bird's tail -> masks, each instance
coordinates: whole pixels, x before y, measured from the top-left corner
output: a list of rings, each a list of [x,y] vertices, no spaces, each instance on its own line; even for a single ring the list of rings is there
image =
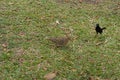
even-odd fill
[[[103,30],[107,28],[103,27],[102,30]]]

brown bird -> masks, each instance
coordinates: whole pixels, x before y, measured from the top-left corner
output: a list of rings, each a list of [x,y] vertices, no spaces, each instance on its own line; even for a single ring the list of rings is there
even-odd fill
[[[54,43],[55,43],[56,46],[59,47],[67,45],[68,41],[69,43],[70,38],[65,36],[66,37],[59,37],[51,38],[47,39],[53,42]]]
[[[52,37],[47,39],[49,40],[55,44],[57,46],[55,47],[60,47],[68,45],[67,44],[71,39],[71,37],[69,35],[70,33],[65,32],[65,36],[59,37]]]

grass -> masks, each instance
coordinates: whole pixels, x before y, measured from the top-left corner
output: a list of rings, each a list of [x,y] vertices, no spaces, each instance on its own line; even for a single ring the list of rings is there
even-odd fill
[[[88,80],[91,76],[99,79],[100,80],[106,79],[111,80],[119,80],[120,78],[120,39],[119,37],[120,33],[119,29],[120,23],[119,24],[120,16],[120,10],[118,9],[119,5],[118,4],[119,0],[113,1],[115,0],[111,0],[103,1],[98,4],[84,3],[79,3],[75,0],[76,4],[70,1],[65,3],[61,2],[58,2],[54,0],[1,0],[0,3],[0,79],[3,80],[44,80],[44,75],[50,72],[57,71],[58,75],[56,76],[55,80]],[[46,40],[46,37],[53,36],[60,36],[64,35],[60,28],[60,27],[73,28],[72,37],[79,37],[72,42],[70,42],[66,47],[58,48],[54,48],[49,41]],[[97,22],[102,26],[107,28],[102,35],[95,36],[94,26]],[[60,21],[60,24],[58,25],[55,24],[56,19]]]

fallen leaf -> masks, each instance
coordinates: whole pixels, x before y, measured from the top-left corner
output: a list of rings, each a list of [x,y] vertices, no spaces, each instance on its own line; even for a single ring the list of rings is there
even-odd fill
[[[120,51],[117,52],[120,53]]]
[[[72,71],[72,72],[76,72],[77,70],[73,68]]]
[[[56,24],[60,24],[61,23],[57,20],[56,19]]]
[[[9,45],[7,43],[3,43],[2,46],[3,47],[5,48]]]
[[[99,42],[95,44],[97,45],[96,46],[103,44],[103,42]]]
[[[56,73],[52,72],[49,73],[44,76],[45,80],[52,80],[56,77]]]
[[[20,32],[19,35],[20,36],[22,37],[26,35],[25,34],[24,32]]]
[[[5,48],[2,50],[7,51],[7,49]]]
[[[79,0],[80,3],[82,3],[82,0]]]
[[[15,4],[12,2],[7,3],[10,5],[11,5]]]
[[[46,72],[47,68],[48,67],[43,67],[43,71],[44,69]]]

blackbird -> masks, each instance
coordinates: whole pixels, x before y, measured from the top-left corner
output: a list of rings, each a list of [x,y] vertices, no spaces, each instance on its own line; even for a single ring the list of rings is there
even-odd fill
[[[104,29],[107,29],[105,27],[101,28],[98,23],[97,25],[96,23],[96,25],[95,29],[97,34],[99,33],[102,34]]]

